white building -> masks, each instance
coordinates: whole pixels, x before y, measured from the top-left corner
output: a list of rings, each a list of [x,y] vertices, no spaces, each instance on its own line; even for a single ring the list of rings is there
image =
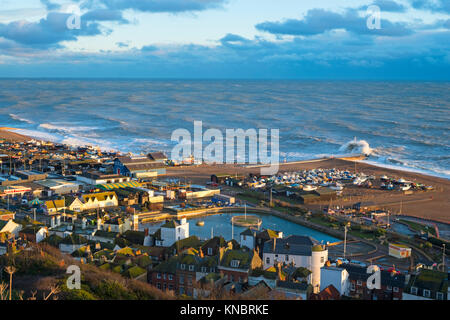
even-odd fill
[[[340,292],[341,296],[344,295],[349,296],[350,285],[349,274],[346,269],[342,268],[334,267],[321,267],[320,284],[320,290],[322,291],[330,285],[332,285]]]
[[[111,207],[118,206],[118,200],[117,196],[115,192],[103,192],[99,193],[85,194],[81,196],[83,204],[82,210],[89,210],[93,209]]]
[[[255,233],[250,229],[246,229],[245,231],[241,232],[240,237],[240,243],[241,247],[245,246],[253,250],[255,245]]]
[[[312,272],[308,280],[308,281],[313,287],[315,292],[319,292],[320,286],[321,267],[323,267],[328,259],[328,251],[325,246],[318,244],[318,242],[309,237],[294,235],[289,236],[289,237],[282,239],[275,238],[269,241],[265,242],[263,249],[263,256],[264,270],[279,263],[292,264],[297,267],[304,267]]]
[[[76,177],[77,181],[79,181],[89,185],[97,185],[128,182],[132,179],[131,178],[117,174],[106,174],[99,172],[86,172],[81,175],[77,175]]]
[[[160,246],[169,247],[175,243],[175,242],[189,237],[189,224],[186,219],[182,219],[179,221],[171,220],[162,225],[160,231],[160,237],[156,239],[156,246]]]
[[[11,219],[7,221],[0,220],[0,233],[8,232],[8,233],[12,234],[16,237],[18,237],[19,233],[19,232],[22,228],[22,226],[21,225],[16,223]]]

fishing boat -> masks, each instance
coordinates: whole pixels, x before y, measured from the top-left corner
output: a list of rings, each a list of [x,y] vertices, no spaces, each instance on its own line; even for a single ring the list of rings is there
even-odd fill
[[[313,191],[317,189],[317,187],[312,185],[306,185],[303,187],[303,191]]]

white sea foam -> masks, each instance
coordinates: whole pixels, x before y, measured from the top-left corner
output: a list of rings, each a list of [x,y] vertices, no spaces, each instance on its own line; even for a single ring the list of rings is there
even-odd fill
[[[339,149],[340,152],[345,152],[359,154],[363,154],[367,156],[371,155],[374,151],[370,146],[368,142],[364,140],[357,140],[355,136],[355,139],[348,142],[341,146]]]

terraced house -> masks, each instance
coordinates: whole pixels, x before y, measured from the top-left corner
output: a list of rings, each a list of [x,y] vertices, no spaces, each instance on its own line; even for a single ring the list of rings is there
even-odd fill
[[[256,251],[245,248],[238,250],[233,250],[231,249],[225,250],[221,247],[221,254],[220,263],[218,267],[218,272],[230,282],[247,283],[249,275],[252,270],[260,268],[263,266],[262,260],[256,252]]]
[[[441,272],[436,270],[420,269],[418,273],[412,274],[405,289],[404,298],[410,300],[450,300],[450,292],[449,283],[450,273]]]

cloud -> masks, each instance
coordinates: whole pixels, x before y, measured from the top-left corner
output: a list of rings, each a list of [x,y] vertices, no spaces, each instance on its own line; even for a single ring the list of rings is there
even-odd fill
[[[98,24],[81,20],[81,27],[79,30],[75,29],[68,29],[66,23],[71,14],[55,12],[49,12],[47,17],[42,19],[38,22],[29,22],[24,20],[12,22],[8,24],[0,24],[0,36],[17,42],[22,44],[29,45],[48,46],[55,45],[62,41],[74,41],[80,36],[91,36],[98,35],[102,33]]]
[[[264,22],[255,26],[258,30],[280,35],[284,35],[307,36],[314,35],[337,29],[343,29],[356,34],[367,35],[398,36],[410,35],[413,31],[408,28],[407,24],[399,22],[390,22],[389,20],[381,19],[381,29],[369,29],[367,26],[367,18],[359,16],[356,10],[349,9],[342,14],[322,9],[312,9],[307,12],[306,16],[302,19],[291,19],[280,22]]]
[[[399,12],[401,13],[406,12],[406,8],[407,9],[404,5],[392,0],[376,0],[370,5],[375,5],[379,7],[382,12]],[[368,5],[361,7],[361,9],[366,10],[370,6]]]
[[[46,8],[46,9],[51,11],[53,10],[57,10],[61,8],[61,6],[59,4],[51,2],[50,0],[40,0],[40,1]]]
[[[426,10],[434,12],[437,12],[450,13],[450,1],[448,0],[409,0],[413,8],[418,9]]]
[[[82,16],[82,20],[91,21],[114,21],[125,24],[129,23],[129,21],[123,18],[122,13],[122,12],[117,10],[101,9],[97,9],[89,11],[83,15]]]
[[[210,9],[214,9],[222,7],[227,0],[98,0],[108,8],[118,10],[132,9],[134,10],[146,12],[171,12],[175,13],[179,12],[202,11]]]
[[[0,37],[15,41],[19,44],[40,47],[60,47],[59,43],[63,41],[75,41],[81,36],[94,36],[103,34],[107,34],[111,31],[102,28],[98,22],[108,21],[112,21],[124,24],[129,22],[123,18],[121,11],[105,9],[96,9],[83,14],[80,19],[80,29],[69,29],[67,26],[67,21],[72,15],[71,13],[53,12],[48,12],[47,17],[35,22],[29,22],[25,20],[16,21],[5,24],[0,23]]]

